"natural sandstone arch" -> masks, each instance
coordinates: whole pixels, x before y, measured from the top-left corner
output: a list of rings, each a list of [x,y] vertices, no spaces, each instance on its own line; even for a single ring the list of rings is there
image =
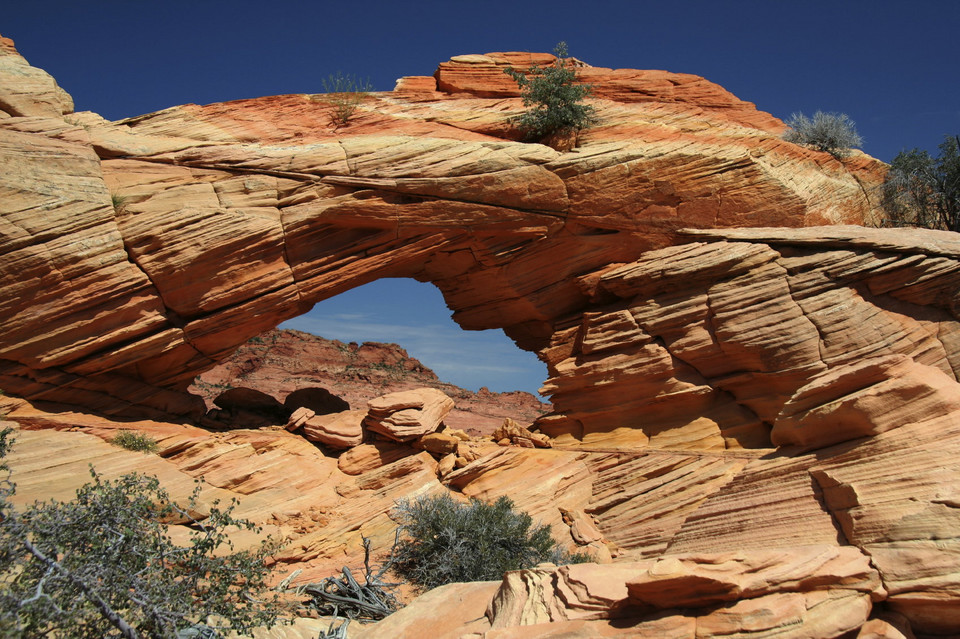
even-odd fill
[[[684,228],[795,227],[863,221],[873,215],[869,188],[881,175],[879,164],[862,154],[844,162],[778,140],[781,123],[700,78],[658,73],[593,70],[602,124],[586,133],[572,153],[505,140],[502,110],[520,105],[512,93],[475,86],[514,58],[508,55],[442,64],[434,91],[420,81],[402,81],[395,92],[376,96],[364,115],[344,131],[330,128],[325,105],[306,96],[284,96],[201,107],[190,105],[110,124],[94,114],[72,114],[38,70],[33,102],[22,100],[0,131],[5,199],[2,269],[6,325],[0,344],[0,388],[18,395],[120,414],[193,413],[200,407],[181,392],[191,379],[249,338],[303,312],[316,302],[380,277],[409,277],[437,285],[462,328],[499,328],[548,364],[556,413],[540,425],[556,437],[606,446],[622,443],[705,448],[768,446],[778,412],[803,385],[845,360],[830,355],[851,331],[834,336],[822,316],[830,299],[804,300],[803,287],[813,282],[863,310],[855,317],[877,323],[881,341],[856,346],[863,357],[893,350],[945,371],[956,369],[956,306],[922,299],[911,322],[861,293],[889,272],[898,272],[906,291],[916,267],[952,283],[956,253],[949,242],[938,248],[902,246],[869,262],[885,245],[883,234],[851,229],[735,237],[717,231],[704,242]],[[832,260],[858,265],[848,276],[816,266]],[[880,295],[897,297],[897,283]]]
[[[465,331],[452,320],[450,310],[437,286],[407,278],[382,278],[320,302],[305,314],[281,324],[279,328],[302,332],[341,342],[353,349],[366,342],[373,342],[379,346],[364,350],[384,350],[378,344],[397,344],[411,357],[431,371],[441,381],[476,393],[482,388],[494,393],[521,392],[539,398],[539,388],[547,377],[545,364],[534,353],[520,349],[501,330]]]
[[[854,615],[844,632],[867,627],[866,616],[900,612],[918,635],[954,636],[960,626],[960,512],[956,478],[960,470],[960,245],[955,234],[839,226],[869,220],[869,194],[883,167],[861,155],[844,162],[778,142],[779,122],[702,79],[659,72],[591,70],[605,121],[571,154],[504,141],[503,115],[519,107],[497,66],[525,56],[501,54],[451,60],[432,78],[406,79],[395,92],[378,95],[350,130],[330,131],[322,106],[302,95],[206,106],[189,105],[119,123],[106,123],[93,114],[70,114],[69,97],[21,59],[5,60],[0,79],[0,297],[0,389],[36,400],[54,400],[87,410],[148,413],[190,411],[179,391],[194,374],[250,336],[320,299],[372,278],[401,274],[437,283],[464,326],[502,325],[549,364],[556,412],[539,426],[554,437],[550,451],[504,447],[445,477],[450,488],[482,497],[516,496],[535,513],[559,519],[558,504],[590,516],[607,539],[648,564],[658,581],[639,589],[700,595],[677,620],[691,628],[707,615],[741,611],[747,624],[791,598],[790,629],[820,637],[826,609]],[[352,479],[306,440],[285,432],[238,432],[236,441],[168,422],[142,425],[175,440],[169,459],[152,459],[151,470],[178,461],[201,475],[219,474],[226,488],[255,492],[266,516],[283,496],[311,496],[337,509],[351,501],[361,506],[297,539],[286,550],[289,561],[343,559],[343,537],[361,532],[393,500],[438,483],[435,461],[425,452]],[[89,457],[126,454],[84,433],[50,431],[123,427],[97,415],[54,415],[25,406],[15,418],[47,432],[20,435],[59,477],[67,450]],[[787,593],[772,592],[772,608],[734,582],[714,581],[741,600],[720,608],[700,569],[742,565],[757,584],[750,557],[791,573]],[[577,610],[581,596],[591,617],[610,591],[611,576],[645,567],[585,566],[601,589],[581,588],[536,589],[553,610]],[[813,567],[810,557],[845,557],[879,575],[883,588],[848,596],[849,574]],[[251,438],[286,448],[269,463],[249,445]],[[227,473],[212,472],[239,448],[248,449]],[[562,583],[541,572],[548,580],[517,577],[526,584]],[[185,439],[197,441],[204,460],[197,462]],[[0,55],[15,56],[11,44],[0,38]]]

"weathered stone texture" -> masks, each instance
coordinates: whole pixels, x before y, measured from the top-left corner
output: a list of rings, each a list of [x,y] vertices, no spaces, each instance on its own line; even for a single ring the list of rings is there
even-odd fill
[[[551,337],[562,337],[571,317],[598,312],[583,284],[614,263],[631,263],[648,251],[676,243],[681,227],[802,226],[869,220],[874,208],[861,187],[878,182],[883,168],[863,155],[845,162],[779,141],[780,122],[701,77],[581,66],[581,73],[597,87],[598,126],[585,132],[573,153],[512,141],[507,116],[522,108],[516,88],[502,71],[507,64],[549,63],[551,56],[505,53],[458,57],[441,66],[434,92],[372,94],[348,127],[330,125],[328,104],[315,96],[281,96],[204,106],[188,105],[113,123],[88,113],[70,114],[52,78],[28,65],[6,41],[0,68],[11,106],[0,126],[0,152],[4,158],[4,238],[0,275],[9,294],[2,311],[12,319],[0,343],[0,385],[9,392],[119,412],[155,415],[167,411],[197,414],[200,405],[179,394],[195,376],[251,337],[307,310],[313,303],[378,277],[413,277],[435,283],[465,329],[502,328],[521,345],[551,361]],[[705,415],[698,434],[680,439],[710,448],[734,441],[753,445],[762,429],[728,423],[733,405],[722,407],[693,371],[684,371],[670,390],[724,415]],[[620,313],[608,328],[594,327],[610,335],[587,340],[598,388],[606,371],[624,367],[605,356],[618,342],[650,339],[639,326],[618,335],[628,317]],[[655,361],[625,370],[623,376],[670,375],[680,365],[650,344]],[[574,412],[575,399],[557,370],[551,382]],[[776,294],[756,271],[758,291]]]
[[[956,233],[864,228],[876,215],[872,193],[885,167],[861,153],[842,161],[779,140],[782,123],[701,78],[657,72],[579,68],[597,88],[598,125],[582,134],[573,151],[516,142],[507,118],[522,106],[501,68],[552,60],[537,53],[456,57],[430,79],[416,78],[364,102],[355,121],[338,129],[329,124],[329,105],[315,96],[282,96],[204,106],[188,105],[118,122],[76,113],[49,77],[29,67],[6,40],[0,40],[0,314],[0,388],[10,395],[61,403],[56,413],[0,397],[22,429],[57,431],[25,436],[11,467],[27,476],[22,495],[37,495],[52,476],[62,492],[83,474],[43,452],[48,445],[118,472],[143,458],[90,440],[132,426],[93,413],[164,417],[134,424],[159,439],[162,457],[148,464],[173,482],[202,476],[208,493],[239,496],[242,512],[288,536],[278,565],[305,567],[302,580],[319,579],[360,558],[362,535],[384,548],[393,540],[395,500],[447,493],[490,500],[507,495],[573,550],[588,548],[606,565],[545,566],[509,574],[497,593],[456,587],[429,605],[433,613],[465,595],[492,600],[487,617],[444,626],[442,632],[492,637],[559,636],[757,637],[956,636],[960,631],[960,416],[960,241]],[[503,443],[541,442],[547,449],[433,437],[418,448],[405,444],[437,430],[452,401],[431,392],[371,402],[366,427],[397,441],[357,445],[337,459],[279,425],[220,433],[169,422],[171,415],[199,416],[203,404],[182,392],[194,377],[251,337],[343,291],[380,277],[412,277],[436,284],[464,329],[500,328],[547,363],[554,412]],[[302,413],[290,425],[350,446],[359,443],[357,423],[334,425]]]

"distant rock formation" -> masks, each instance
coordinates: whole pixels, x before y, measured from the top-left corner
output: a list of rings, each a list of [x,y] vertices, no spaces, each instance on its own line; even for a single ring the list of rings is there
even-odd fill
[[[491,434],[507,417],[528,425],[550,410],[550,406],[529,393],[519,391],[499,393],[482,388],[476,393],[442,381],[428,368],[398,345],[373,342],[358,344],[331,340],[294,330],[271,330],[251,339],[220,364],[201,374],[188,389],[204,399],[208,408],[212,408],[217,397],[227,389],[235,387],[248,387],[264,392],[281,401],[291,410],[305,406],[320,414],[335,413],[352,408],[365,411],[368,400],[393,392],[428,387],[438,389],[455,400],[456,405],[443,420],[450,427],[467,431],[475,435]]]

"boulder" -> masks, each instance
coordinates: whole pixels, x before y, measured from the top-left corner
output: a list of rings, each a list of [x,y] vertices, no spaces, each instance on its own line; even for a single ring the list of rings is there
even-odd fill
[[[306,421],[315,416],[315,412],[309,408],[305,407],[301,407],[294,410],[290,416],[285,427],[288,431],[293,432],[302,427],[306,422]]]
[[[576,543],[584,546],[593,543],[603,541],[603,535],[597,527],[595,523],[589,515],[580,510],[569,510],[561,508],[561,513],[564,523],[570,527],[570,532],[571,536]]]
[[[438,456],[445,456],[449,454],[455,454],[461,441],[461,439],[444,431],[431,433],[422,436],[416,441],[415,446]]]
[[[494,441],[503,442],[527,448],[548,448],[552,447],[549,437],[541,433],[534,433],[508,417],[499,428],[492,435]]]
[[[442,480],[456,468],[456,464],[457,458],[455,454],[451,453],[444,456],[440,459],[437,468],[437,472],[438,478]]]
[[[402,391],[388,394],[374,399],[368,402],[368,410],[364,425],[370,430],[398,442],[412,441],[426,434],[435,432],[440,426],[444,417],[455,405],[453,400],[441,391],[431,388],[422,388],[409,391]]]
[[[320,443],[335,449],[346,449],[360,445],[363,441],[364,435],[362,425],[367,411],[359,410],[349,410],[337,413],[312,416],[305,420],[301,427],[301,433],[308,440]]]

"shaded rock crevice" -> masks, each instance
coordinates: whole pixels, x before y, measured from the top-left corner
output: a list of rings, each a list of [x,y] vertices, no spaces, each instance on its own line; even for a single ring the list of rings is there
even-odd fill
[[[845,527],[830,504],[827,503],[824,494],[824,484],[820,481],[823,477],[822,472],[817,469],[810,469],[810,480],[812,484],[814,497],[825,513],[830,515],[836,529],[837,535],[837,544],[841,546],[856,545],[851,543],[847,536],[847,532],[850,527]],[[862,546],[857,546],[864,554],[869,555]],[[882,573],[879,573],[881,580],[882,584]]]

